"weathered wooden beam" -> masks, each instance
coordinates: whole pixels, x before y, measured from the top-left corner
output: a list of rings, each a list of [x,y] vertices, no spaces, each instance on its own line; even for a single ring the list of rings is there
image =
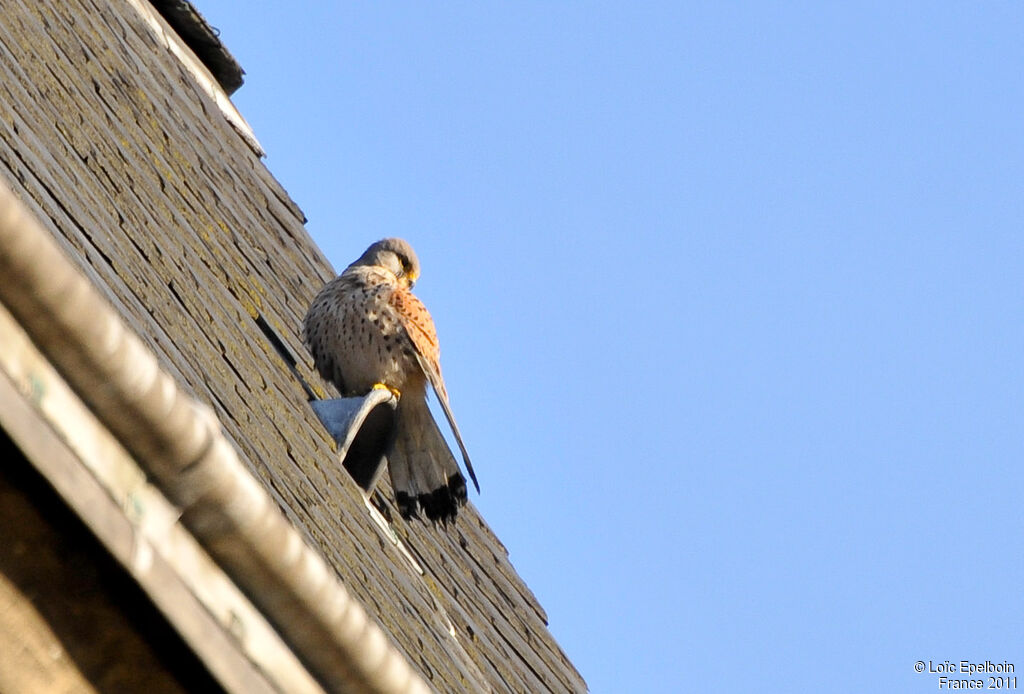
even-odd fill
[[[87,408],[34,345],[6,309],[0,305],[0,425],[112,556],[123,565],[228,692],[272,694],[281,691],[323,694],[317,684],[259,612],[179,523],[177,510],[147,480],[147,476],[112,435]]]

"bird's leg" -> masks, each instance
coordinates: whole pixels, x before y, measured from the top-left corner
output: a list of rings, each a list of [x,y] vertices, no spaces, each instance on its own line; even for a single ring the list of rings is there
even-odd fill
[[[401,392],[396,388],[387,385],[383,383],[378,382],[373,385],[373,389],[378,390],[387,390],[391,392],[396,399],[396,400],[400,400],[401,396]]]

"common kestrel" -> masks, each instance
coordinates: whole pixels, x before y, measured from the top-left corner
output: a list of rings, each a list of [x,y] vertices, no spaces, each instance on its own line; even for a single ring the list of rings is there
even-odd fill
[[[387,455],[392,484],[402,517],[415,516],[419,507],[430,520],[452,520],[467,497],[466,482],[427,405],[426,384],[432,386],[460,448],[468,474],[479,492],[474,470],[452,413],[441,373],[438,342],[432,318],[422,303],[409,291],[420,274],[419,260],[410,245],[402,239],[390,238],[376,242],[316,295],[303,322],[303,338],[322,377],[334,383],[344,396],[363,396],[375,387],[387,387],[399,395],[394,442]]]

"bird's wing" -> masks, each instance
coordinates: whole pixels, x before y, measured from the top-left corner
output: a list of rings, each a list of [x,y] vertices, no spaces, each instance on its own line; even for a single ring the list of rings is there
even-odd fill
[[[480,488],[470,458],[451,410],[441,372],[439,358],[439,346],[433,321],[424,305],[412,293],[405,291],[393,291],[389,300],[390,305],[395,309],[406,333],[413,345],[418,363],[427,377],[439,401],[458,444],[468,473],[479,494]]]

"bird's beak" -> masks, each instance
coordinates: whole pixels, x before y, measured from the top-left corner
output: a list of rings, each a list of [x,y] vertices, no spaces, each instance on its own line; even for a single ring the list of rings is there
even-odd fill
[[[405,275],[405,279],[409,289],[413,288],[417,278],[417,276],[413,275]]]

